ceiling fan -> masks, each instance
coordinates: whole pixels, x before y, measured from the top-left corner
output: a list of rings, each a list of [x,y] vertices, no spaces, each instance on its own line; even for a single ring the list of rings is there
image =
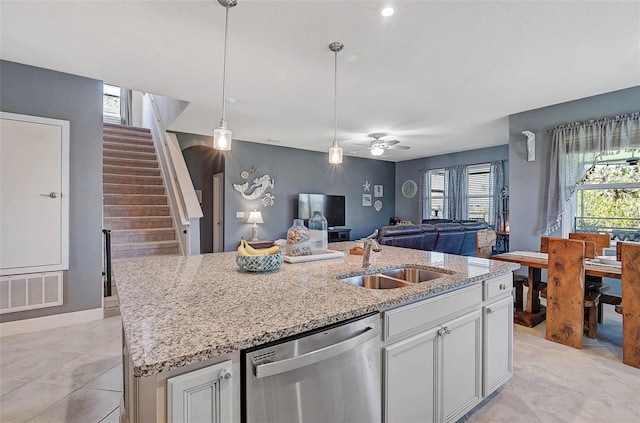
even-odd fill
[[[357,145],[367,146],[373,156],[380,156],[384,154],[387,149],[402,150],[407,150],[411,148],[408,146],[404,146],[396,145],[401,142],[397,140],[389,140],[387,141],[379,139],[388,135],[385,133],[372,133],[367,136],[373,138],[373,139],[369,144],[355,143]]]

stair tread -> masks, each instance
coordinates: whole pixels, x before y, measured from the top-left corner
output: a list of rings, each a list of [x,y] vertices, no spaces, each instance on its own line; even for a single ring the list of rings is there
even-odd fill
[[[169,232],[169,231],[173,232],[174,230],[172,227],[170,228],[152,228],[130,229],[112,229],[111,231],[112,237],[114,234],[127,235],[132,235],[141,232],[160,232],[165,231]]]
[[[179,244],[177,240],[170,240],[168,241],[153,241],[133,243],[112,244],[112,248],[118,250],[133,249],[137,249],[159,247],[171,247],[176,246]]]
[[[146,133],[150,133],[150,130],[148,128],[144,128],[125,125],[121,125],[110,123],[105,123],[107,122],[103,123],[103,131],[111,129],[118,130],[122,130],[135,132]]]
[[[170,206],[166,205],[162,205],[151,204],[147,205],[104,205],[104,208],[111,208],[128,210],[142,208],[167,208]]]
[[[157,219],[166,219],[171,217],[169,216],[120,216],[118,217],[104,217],[104,219],[150,219],[148,220]]]

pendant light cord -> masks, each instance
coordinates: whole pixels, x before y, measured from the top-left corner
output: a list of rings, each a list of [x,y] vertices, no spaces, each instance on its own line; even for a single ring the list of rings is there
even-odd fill
[[[223,65],[223,75],[222,96],[223,100],[222,113],[222,122],[226,122],[226,72],[227,41],[228,22],[229,10],[229,6],[226,6],[225,9],[226,10],[225,15],[225,23],[224,42]]]
[[[337,124],[338,126],[337,119],[337,58],[338,52],[336,49],[335,53],[334,86],[334,145],[337,144]]]

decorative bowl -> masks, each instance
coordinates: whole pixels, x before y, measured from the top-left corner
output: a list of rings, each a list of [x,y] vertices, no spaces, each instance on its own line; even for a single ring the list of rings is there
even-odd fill
[[[271,255],[263,256],[250,256],[236,255],[236,264],[243,270],[251,272],[266,272],[276,270],[283,264],[284,259],[284,255],[281,250],[280,252]]]

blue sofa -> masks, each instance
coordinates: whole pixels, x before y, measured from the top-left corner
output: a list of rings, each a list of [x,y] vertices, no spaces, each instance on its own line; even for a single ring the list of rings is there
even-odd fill
[[[405,225],[385,226],[379,229],[378,242],[382,245],[387,245],[453,254],[468,256],[476,256],[476,237],[479,230],[491,229],[487,223],[480,221],[460,221],[456,222],[442,219],[425,221],[419,225]]]

